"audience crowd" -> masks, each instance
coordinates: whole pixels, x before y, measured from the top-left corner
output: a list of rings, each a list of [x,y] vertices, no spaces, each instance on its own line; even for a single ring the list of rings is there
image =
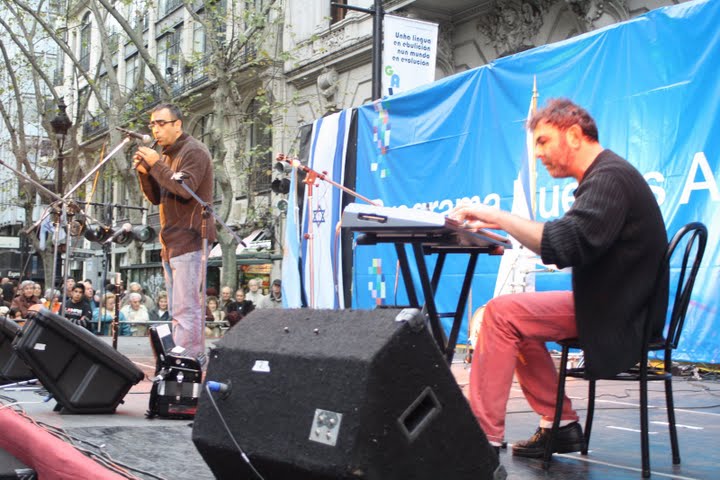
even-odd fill
[[[153,299],[138,282],[130,282],[126,293],[120,285],[109,283],[101,293],[94,287],[91,280],[77,281],[69,277],[62,290],[43,289],[41,284],[30,280],[22,281],[19,285],[8,278],[1,278],[0,283],[0,317],[11,318],[22,326],[38,304],[60,315],[64,303],[63,316],[68,320],[98,335],[112,335],[112,323],[117,320],[119,327],[118,335],[145,336],[153,323],[171,322],[172,318],[168,308],[168,296],[166,291],[159,291]],[[282,308],[281,283],[279,279],[273,280],[267,293],[263,293],[263,284],[257,279],[253,278],[247,281],[247,290],[240,288],[234,291],[230,286],[222,286],[218,297],[218,290],[212,287],[207,289],[206,314],[206,337],[221,337],[226,330],[236,324],[255,309]]]

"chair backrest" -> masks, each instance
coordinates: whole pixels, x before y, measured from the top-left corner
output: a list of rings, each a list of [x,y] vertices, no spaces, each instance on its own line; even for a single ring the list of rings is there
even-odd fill
[[[675,298],[672,309],[666,338],[665,347],[666,352],[677,347],[684,324],[687,311],[696,277],[704,254],[707,240],[707,228],[701,222],[692,222],[682,227],[674,236],[670,242],[666,256],[667,265],[672,267],[671,262],[678,247],[684,246],[683,256],[675,285]]]

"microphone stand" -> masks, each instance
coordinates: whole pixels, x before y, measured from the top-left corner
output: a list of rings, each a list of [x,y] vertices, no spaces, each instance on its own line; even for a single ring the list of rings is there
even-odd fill
[[[71,194],[76,190],[109,161],[111,157],[129,142],[131,137],[128,136],[119,144],[105,157],[84,177],[72,188],[66,194],[61,197],[57,194],[49,190],[23,173],[16,170],[8,165],[3,163],[6,166],[24,177],[50,195],[58,201],[63,202],[67,202]],[[41,224],[45,217],[46,216],[41,216],[41,218],[31,227],[26,230],[26,234],[30,232]],[[97,220],[88,217],[100,224]]]
[[[58,217],[55,227],[53,238],[54,245],[52,278],[54,282],[57,277],[57,267],[59,251],[59,237],[61,225],[63,224],[67,225],[68,211],[68,204],[72,205],[77,209],[77,213],[81,213],[93,221],[100,224],[98,220],[88,215],[74,202],[69,201],[66,196],[62,197],[44,186],[25,173],[0,160],[0,164],[6,167],[12,171],[19,177],[36,187],[36,188],[55,200],[53,204],[49,205],[36,223],[24,232],[29,233],[42,223],[48,215],[54,212]],[[69,259],[71,248],[71,231],[68,227],[66,246],[66,259]],[[66,302],[66,292],[64,292],[59,313],[62,317],[64,315]],[[63,284],[59,287],[63,288],[67,278],[69,264],[66,260],[63,278]]]
[[[201,306],[203,325],[204,326],[206,315],[206,282],[208,255],[207,222],[210,215],[228,232],[229,232],[239,245],[247,246],[244,242],[216,213],[210,205],[201,198],[189,187],[184,182],[184,174],[180,171],[172,175],[172,179],[179,183],[195,200],[203,208],[202,213],[201,236],[202,240],[201,263]],[[204,333],[205,329],[203,327],[203,338],[206,337]]]
[[[327,172],[318,172],[307,166],[303,165],[296,159],[290,157],[284,154],[278,154],[277,160],[288,164],[292,167],[307,174],[303,182],[307,187],[307,201],[308,215],[312,214],[313,189],[316,185],[316,180],[319,179],[324,181],[346,193],[371,205],[379,206],[379,204],[344,186],[327,177]],[[314,242],[313,223],[311,218],[308,218],[308,230],[304,237],[308,242],[308,253],[310,302],[310,308],[314,308]],[[295,195],[295,192],[290,193]]]

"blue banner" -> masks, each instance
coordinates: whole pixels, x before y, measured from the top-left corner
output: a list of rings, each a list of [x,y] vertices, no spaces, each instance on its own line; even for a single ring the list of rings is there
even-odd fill
[[[444,213],[463,199],[475,199],[510,211],[513,199],[513,184],[527,156],[524,126],[535,77],[541,107],[548,98],[567,97],[587,108],[597,121],[601,144],[628,159],[646,178],[660,204],[670,236],[689,221],[701,221],[709,227],[709,241],[688,314],[677,358],[690,361],[720,363],[720,319],[718,223],[720,156],[720,88],[717,77],[720,72],[720,1],[697,1],[652,11],[646,15],[559,43],[536,48],[358,109],[357,191],[388,206],[407,206]],[[396,286],[397,257],[392,246],[356,246],[353,306],[367,309],[378,304],[407,304],[402,278]],[[537,219],[543,221],[562,215],[572,205],[575,180],[553,180],[540,165],[537,182]],[[453,311],[467,260],[463,255],[451,255],[443,270],[437,300],[441,312]],[[478,263],[471,293],[471,310],[487,302],[494,292],[499,258],[486,256]],[[569,289],[568,273],[538,273],[535,280],[536,290]],[[462,328],[460,342],[467,332]]]

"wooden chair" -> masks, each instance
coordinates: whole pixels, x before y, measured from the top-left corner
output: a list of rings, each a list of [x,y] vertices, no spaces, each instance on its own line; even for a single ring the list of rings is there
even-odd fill
[[[668,267],[678,245],[684,245],[684,251],[675,286],[675,297],[667,324],[666,337],[651,341],[650,322],[644,327],[644,340],[639,364],[630,370],[609,378],[607,380],[640,381],[640,409],[642,472],[644,478],[650,477],[648,418],[648,381],[664,381],[673,463],[680,464],[680,458],[675,419],[672,386],[672,352],[678,345],[693,287],[704,252],[707,240],[707,229],[702,223],[694,222],[686,225],[677,232],[670,243],[665,257]],[[585,367],[567,368],[568,354],[571,348],[582,348],[577,338],[558,342],[562,347],[556,405],[554,420],[549,441],[546,446],[543,461],[543,468],[548,470],[552,457],[552,447],[553,439],[559,427],[564,400],[566,377],[585,378]],[[596,380],[589,380],[587,414],[584,434],[585,440],[585,447],[581,454],[587,455],[591,432],[594,411]],[[648,367],[648,351],[664,351],[664,362],[662,367]]]

